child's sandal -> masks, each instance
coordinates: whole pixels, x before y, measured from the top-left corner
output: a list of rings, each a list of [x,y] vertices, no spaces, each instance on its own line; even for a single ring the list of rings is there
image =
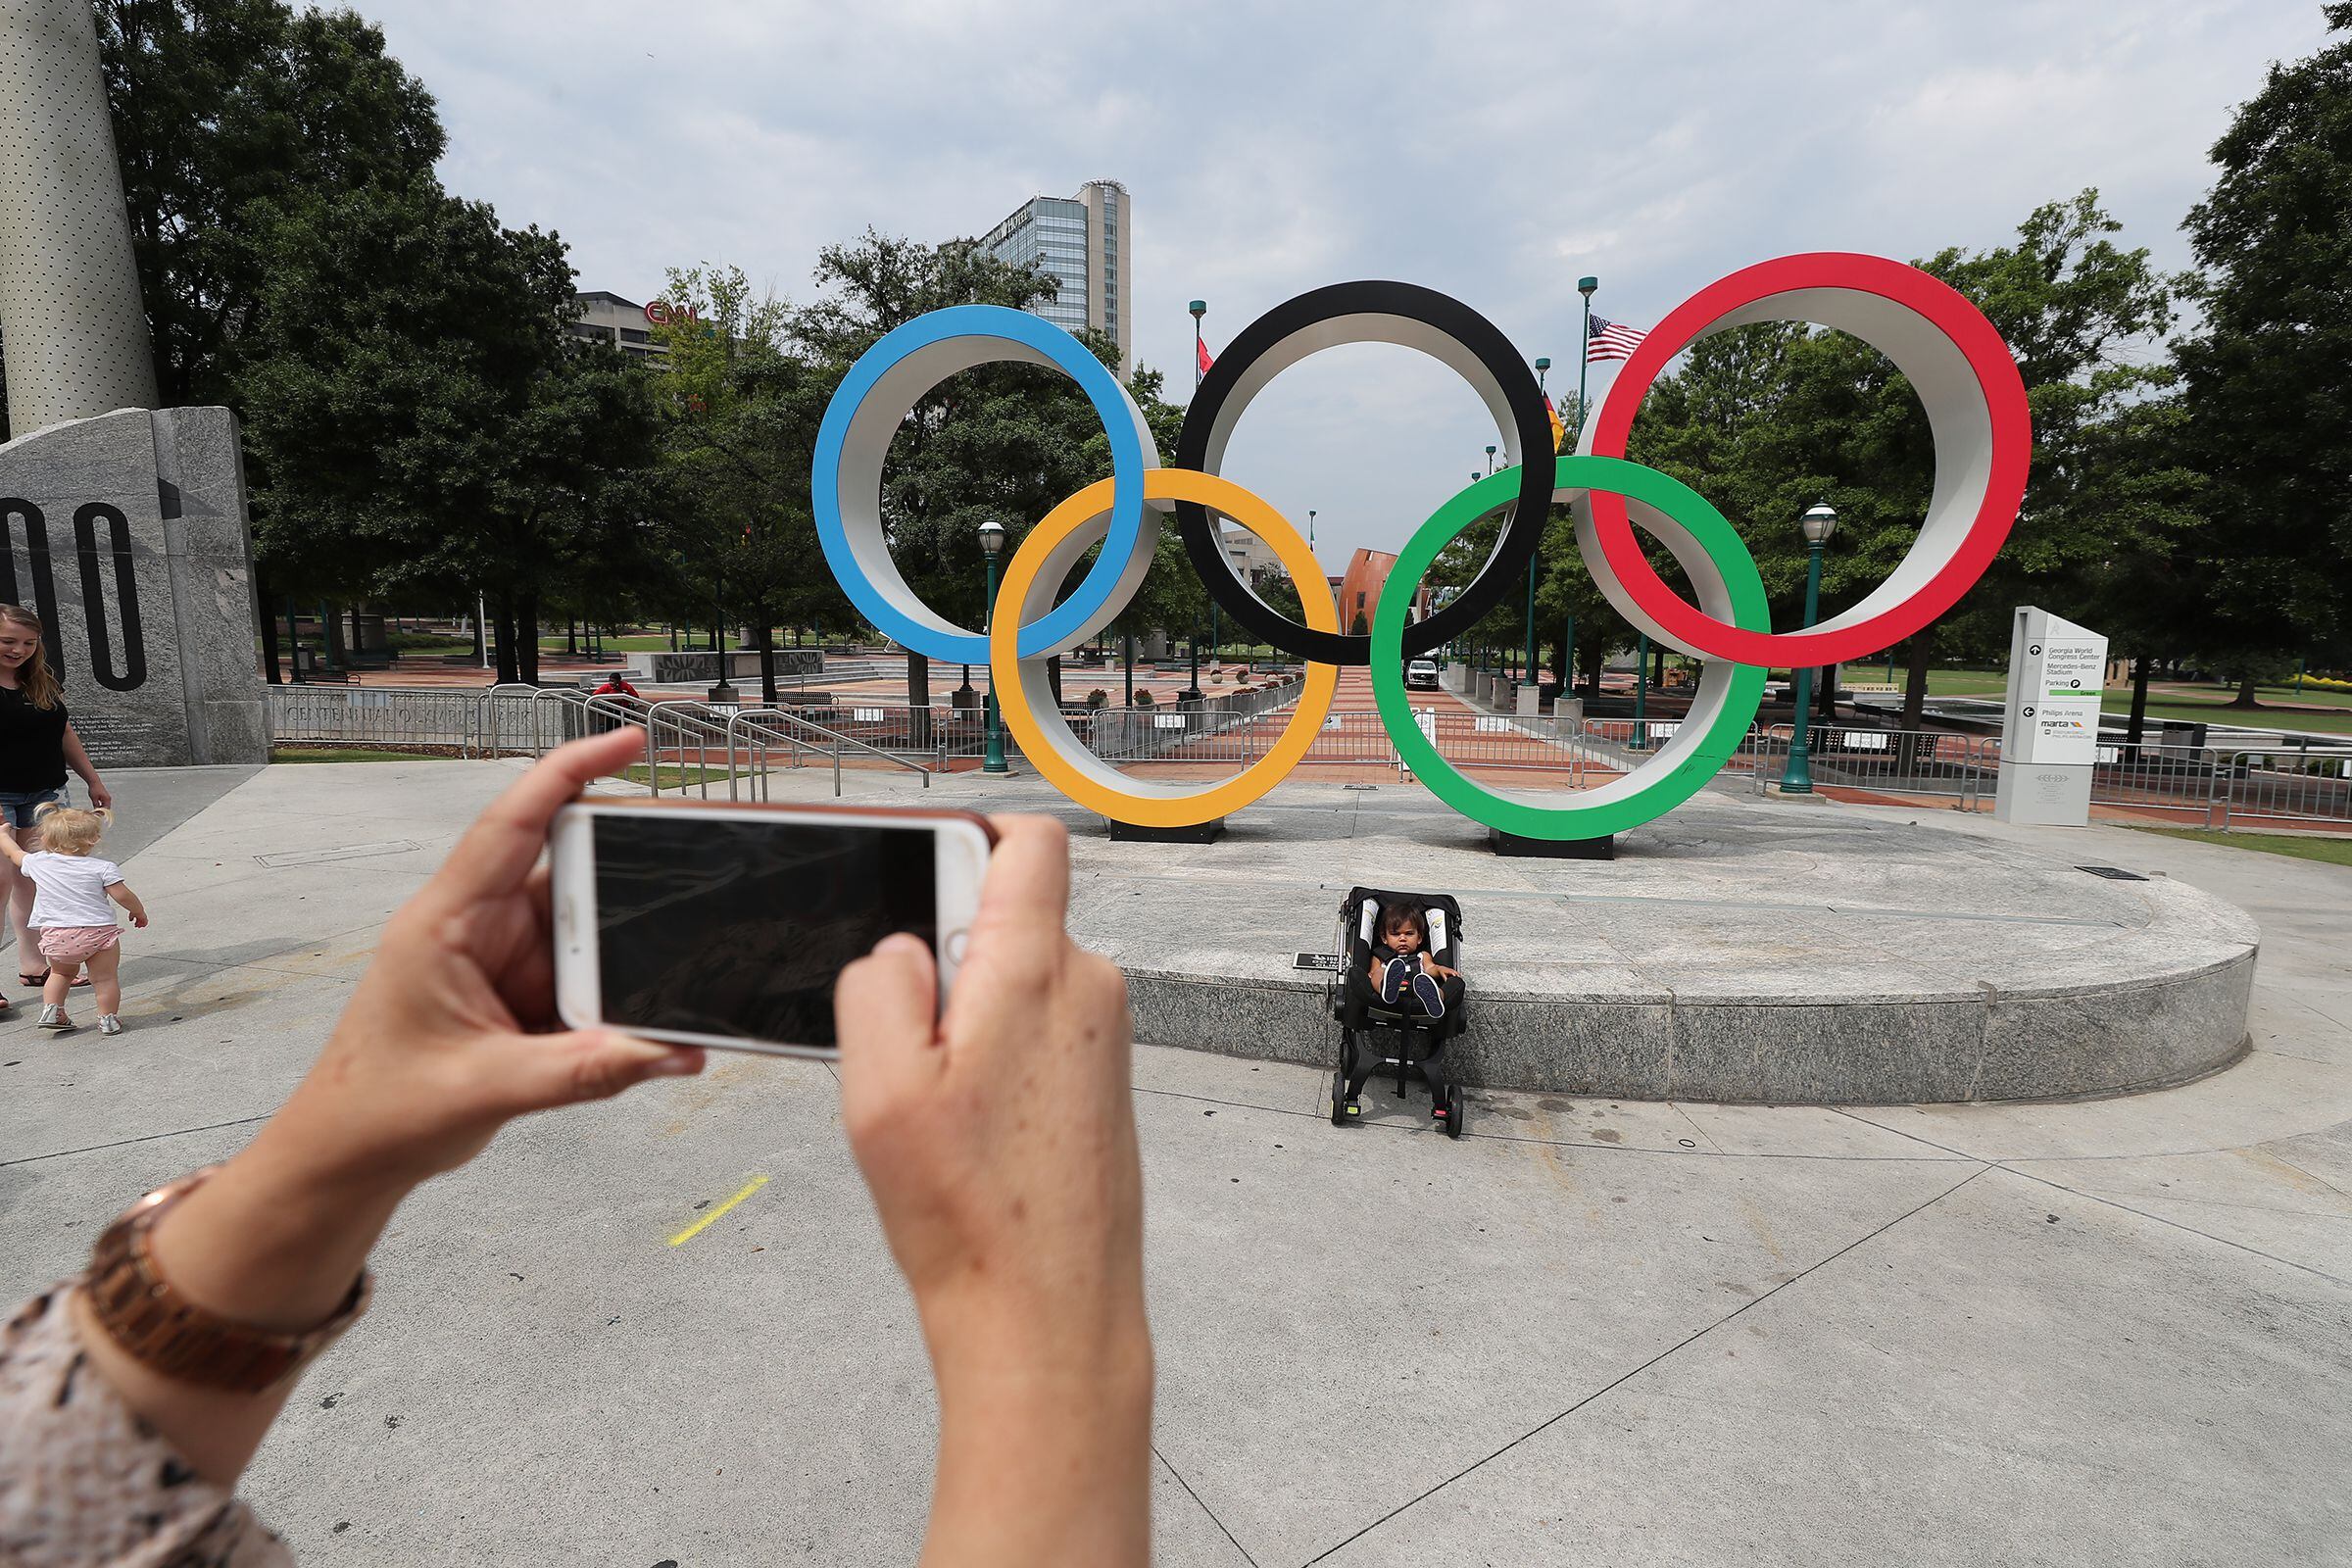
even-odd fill
[[[32,987],[44,985],[49,976],[49,970],[44,970],[38,975],[30,975],[20,972],[19,978],[22,986]]]

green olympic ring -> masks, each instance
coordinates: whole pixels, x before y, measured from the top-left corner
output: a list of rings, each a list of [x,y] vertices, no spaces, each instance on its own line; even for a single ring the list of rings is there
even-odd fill
[[[1518,837],[1560,841],[1603,837],[1649,822],[1687,801],[1711,779],[1743,743],[1760,706],[1767,671],[1757,666],[1708,660],[1689,716],[1660,750],[1621,776],[1562,806],[1538,806],[1476,785],[1444,758],[1417,720],[1402,681],[1402,639],[1413,592],[1440,553],[1472,523],[1516,500],[1521,476],[1508,468],[1472,484],[1442,505],[1404,546],[1384,584],[1370,629],[1369,665],[1376,706],[1400,758],[1442,801],[1476,820]],[[1732,526],[1704,497],[1669,475],[1627,460],[1564,454],[1556,459],[1554,504],[1594,489],[1648,504],[1657,514],[1648,524],[1688,574],[1706,612],[1751,633],[1770,631],[1766,595],[1751,556]],[[1596,549],[1587,521],[1579,526],[1579,548],[1592,570]]]

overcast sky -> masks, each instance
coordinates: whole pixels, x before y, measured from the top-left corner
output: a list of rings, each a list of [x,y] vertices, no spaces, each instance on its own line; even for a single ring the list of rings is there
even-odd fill
[[[1455,294],[1574,381],[1580,273],[1598,275],[1597,314],[1647,327],[1694,288],[1751,261],[1830,247],[1902,257],[2002,244],[2033,206],[2095,184],[2133,243],[2175,269],[2189,261],[2178,223],[2210,181],[2206,152],[2272,61],[2308,54],[2325,36],[2318,0],[2162,0],[1776,5],[1659,0],[1518,6],[1168,4],[719,0],[661,9],[612,0],[356,0],[441,102],[451,188],[567,239],[583,285],[647,299],[671,265],[731,262],[789,299],[807,299],[816,249],[874,227],[930,241],[983,232],[1027,197],[1114,176],[1133,192],[1136,352],[1189,393],[1190,298],[1205,298],[1211,350],[1290,294],[1346,278],[1397,277]],[[1299,521],[1315,507],[1319,554],[1336,572],[1353,545],[1393,549],[1482,462],[1494,429],[1467,387],[1412,352],[1367,345],[1335,350],[1283,373],[1236,430],[1225,471]]]

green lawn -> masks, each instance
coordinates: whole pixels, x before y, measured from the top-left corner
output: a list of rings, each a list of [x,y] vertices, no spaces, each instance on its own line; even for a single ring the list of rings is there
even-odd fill
[[[1930,669],[1929,674],[1929,692],[1935,696],[2005,696],[2007,681],[2006,671],[1966,669]],[[1854,672],[1866,666],[1850,664],[1844,667],[1847,679],[1857,678]],[[1896,685],[1902,684],[1905,673],[1899,666],[1896,673]]]
[[[284,746],[271,748],[270,759],[272,762],[294,763],[404,761],[425,760],[444,760],[449,759],[443,754],[358,747],[318,747]]]
[[[2232,709],[2214,703],[2175,700],[2159,701],[2152,695],[2145,710],[2149,716],[2191,722],[2234,725],[2257,728],[2280,728],[2329,734],[2352,734],[2352,710],[2320,713]],[[2103,710],[2110,715],[2128,715],[2131,706],[2129,691],[2108,691],[2103,699]]]
[[[1931,668],[1928,678],[1928,692],[1931,697],[2003,697],[2007,688],[2005,671],[1969,669]],[[1884,660],[1863,660],[1839,665],[1840,684],[1890,684],[1899,692],[1904,689],[1908,676],[1907,667],[1898,662],[1890,675]],[[1769,677],[1776,680],[1791,679],[1791,671],[1775,668]],[[1680,666],[1694,662],[1670,654],[1669,665]]]
[[[2264,706],[2329,708],[2352,711],[2352,693],[2333,692],[2309,686],[2299,695],[2288,685],[2257,686],[2256,701]],[[2228,704],[2235,697],[2235,688],[2224,686],[2187,686],[2158,682],[2151,688],[2151,701],[2161,700],[2195,706]]]
[[[667,634],[643,634],[606,637],[601,646],[608,652],[666,652],[672,650]],[[550,636],[543,635],[539,640],[543,651],[563,652],[566,645],[566,638],[561,634]],[[708,651],[708,632],[696,632],[691,651]],[[752,647],[730,633],[723,640],[729,650]],[[587,645],[585,637],[579,640],[583,653]]]
[[[2352,865],[2352,839],[2320,837],[2316,835],[2241,833],[2208,829],[2153,827],[2123,823],[2136,831],[2341,865]]]
[[[708,782],[715,786],[723,786],[729,776],[724,767],[706,767],[664,763],[661,767],[659,788],[662,790],[677,789]],[[641,785],[648,783],[647,763],[636,763],[628,766],[621,776],[633,783]]]

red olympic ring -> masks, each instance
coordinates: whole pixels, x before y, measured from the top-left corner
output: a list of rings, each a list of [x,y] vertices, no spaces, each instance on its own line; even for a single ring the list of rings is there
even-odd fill
[[[1810,631],[1783,634],[1740,630],[1690,606],[1658,576],[1638,542],[1622,496],[1591,491],[1591,514],[1598,546],[1625,592],[1665,636],[1704,655],[1756,665],[1818,666],[1873,655],[1927,626],[1961,598],[1987,568],[2008,534],[2025,493],[2031,455],[2031,419],[2022,379],[2009,350],[1992,324],[1963,295],[1921,270],[1885,259],[1849,253],[1809,253],[1755,264],[1706,286],[1667,316],[1627,360],[1593,422],[1590,452],[1623,459],[1630,429],[1643,396],[1668,362],[1694,339],[1717,327],[1773,319],[1824,319],[1806,311],[1838,303],[1831,296],[1875,296],[1905,310],[1939,333],[1964,361],[1982,404],[1968,398],[1959,377],[1946,374],[1936,388],[1912,374],[1937,439],[1936,494],[1912,555],[1934,548],[1928,536],[1941,518],[1950,537],[1948,559],[1889,608],[1873,609],[1870,598]],[[1946,418],[1972,438],[1967,452],[1946,453]],[[1964,488],[1981,490],[1980,499],[1960,533]],[[1900,565],[1884,590],[1906,573]],[[1902,357],[1874,342],[1899,365]]]

